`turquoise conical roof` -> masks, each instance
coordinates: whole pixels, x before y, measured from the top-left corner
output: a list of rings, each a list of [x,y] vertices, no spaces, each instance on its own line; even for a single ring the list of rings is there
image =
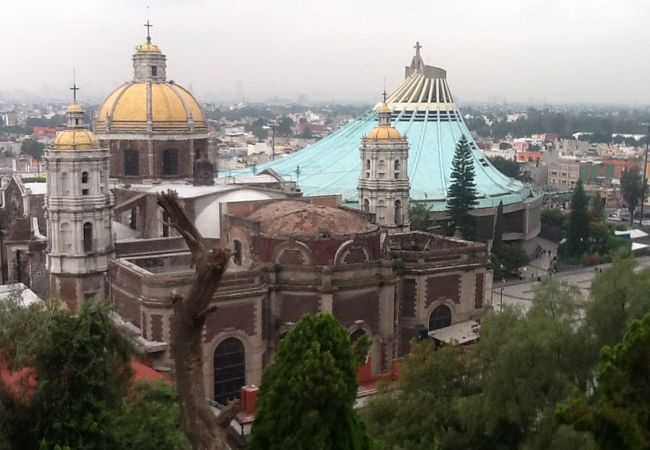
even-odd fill
[[[446,79],[446,71],[440,68],[424,65],[418,51],[410,66],[406,66],[406,79],[386,100],[392,111],[392,123],[408,140],[410,146],[409,155],[409,176],[412,199],[425,202],[434,211],[446,210],[446,195],[450,180],[451,167],[456,144],[462,135],[467,136],[473,151],[476,176],[476,184],[479,194],[479,208],[496,207],[502,201],[505,205],[522,202],[535,194],[529,186],[502,174],[491,164],[476,145],[454,101]],[[357,203],[357,185],[360,172],[359,148],[363,137],[377,125],[378,116],[376,107],[318,142],[287,156],[257,167],[258,171],[269,167],[286,179],[298,182],[298,186],[307,196],[341,194],[345,203]]]

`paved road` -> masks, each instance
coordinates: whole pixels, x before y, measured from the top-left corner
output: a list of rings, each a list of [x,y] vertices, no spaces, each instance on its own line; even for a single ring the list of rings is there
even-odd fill
[[[496,311],[501,311],[501,305],[516,305],[527,311],[531,306],[534,293],[534,287],[539,283],[535,280],[525,281],[494,282],[491,300],[492,304]],[[579,288],[585,295],[589,295],[591,291],[591,284],[597,272],[594,267],[590,267],[568,272],[562,272],[552,275],[556,278],[565,281],[570,285]],[[650,266],[650,256],[636,258],[637,264],[636,271]],[[604,269],[610,265],[599,265],[600,268]]]

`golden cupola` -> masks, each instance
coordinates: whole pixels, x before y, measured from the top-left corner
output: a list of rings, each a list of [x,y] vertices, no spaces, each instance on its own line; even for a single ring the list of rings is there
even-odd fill
[[[136,47],[136,51],[133,57],[134,78],[112,92],[100,106],[96,120],[96,131],[101,135],[112,133],[146,132],[203,133],[208,133],[204,114],[199,104],[189,91],[176,83],[166,80],[166,56],[161,52],[159,47],[151,42],[151,37],[148,31],[146,42]],[[147,22],[148,30],[151,25]]]
[[[84,112],[80,105],[76,99],[76,92],[79,88],[75,84],[72,89],[74,92],[74,100],[67,108],[66,114],[67,118],[67,128],[57,133],[54,141],[53,148],[57,150],[90,150],[100,148],[99,140],[93,132],[87,129],[84,119]]]
[[[402,139],[400,132],[392,126],[390,118],[391,114],[391,110],[388,106],[385,101],[379,105],[378,110],[379,121],[378,125],[371,130],[367,135],[366,138],[370,140],[381,141],[387,140],[388,141],[398,140]]]

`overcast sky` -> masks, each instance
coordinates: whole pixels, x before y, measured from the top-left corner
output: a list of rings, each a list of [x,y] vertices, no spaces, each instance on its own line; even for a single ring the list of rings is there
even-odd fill
[[[494,96],[510,101],[546,101],[550,103],[617,103],[650,104],[650,0],[224,0],[2,0],[0,28],[0,96],[24,91],[65,97],[72,78],[72,67],[76,67],[81,100],[100,100],[123,82],[132,79],[131,56],[136,45],[145,41],[144,21],[151,18],[153,40],[167,56],[167,76],[189,88],[202,101],[232,100],[243,96],[247,100],[264,100],[274,96],[296,100],[300,94],[313,101],[368,102],[379,100],[384,81],[390,92],[403,80],[404,65],[409,64],[415,41],[421,41],[424,62],[446,69],[452,93],[461,101],[485,101]]]

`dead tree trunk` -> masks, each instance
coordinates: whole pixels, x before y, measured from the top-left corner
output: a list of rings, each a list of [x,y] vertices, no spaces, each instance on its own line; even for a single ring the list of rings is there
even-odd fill
[[[178,202],[176,192],[169,191],[158,195],[157,202],[169,216],[171,225],[182,235],[190,250],[195,267],[195,276],[190,292],[185,298],[175,295],[172,299],[174,312],[171,325],[171,352],[175,363],[176,379],[176,387],[183,419],[184,430],[194,450],[226,450],[229,439],[229,425],[240,409],[239,402],[231,402],[217,417],[207,403],[202,370],[202,338],[205,321],[211,310],[211,300],[219,285],[230,256],[229,250],[218,247],[210,247],[195,226],[188,218]]]

